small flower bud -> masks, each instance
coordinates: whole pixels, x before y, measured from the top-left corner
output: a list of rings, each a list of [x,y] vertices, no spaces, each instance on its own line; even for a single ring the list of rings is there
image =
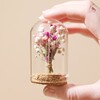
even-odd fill
[[[38,37],[35,37],[35,43],[39,42],[40,41],[40,37],[36,36]]]

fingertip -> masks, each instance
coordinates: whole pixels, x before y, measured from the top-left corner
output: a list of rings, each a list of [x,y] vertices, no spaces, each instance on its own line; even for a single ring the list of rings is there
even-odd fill
[[[48,19],[52,18],[52,10],[49,9],[42,12],[44,18]]]
[[[49,10],[50,12],[50,9],[46,9],[48,10],[42,11],[43,14],[48,13]]]
[[[49,19],[54,19],[58,20],[62,19],[66,17],[66,15],[64,11],[60,9],[48,9],[50,10],[43,11],[43,14],[44,18]]]
[[[48,86],[45,86],[43,90],[44,95],[48,95],[46,93],[48,90]]]
[[[46,86],[45,86],[43,90],[44,95],[46,91],[46,90],[50,87]]]
[[[55,97],[55,89],[51,86],[46,86],[43,90],[44,95],[52,97]]]
[[[42,15],[38,18],[41,20],[45,20],[44,16]]]
[[[44,95],[46,90],[47,90],[48,86],[45,86],[43,90]]]

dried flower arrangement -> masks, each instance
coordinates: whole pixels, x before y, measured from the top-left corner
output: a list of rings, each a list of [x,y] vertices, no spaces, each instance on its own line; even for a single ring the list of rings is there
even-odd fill
[[[64,54],[64,48],[62,46],[62,42],[63,44],[66,40],[66,30],[65,25],[64,27],[61,23],[57,24],[59,23],[53,23],[50,21],[45,22],[49,25],[49,26],[48,30],[45,30],[45,27],[42,25],[39,26],[37,31],[38,32],[33,35],[34,44],[34,48],[36,52],[37,55],[34,56],[38,57],[36,58],[41,57],[42,61],[43,59],[46,64],[47,69],[48,67],[48,73],[53,73],[54,70],[53,69],[52,60],[53,62],[56,53],[63,54]]]
[[[45,62],[47,70],[47,73],[37,74],[33,74],[32,78],[32,82],[34,83],[43,84],[50,84],[61,85],[66,83],[66,79],[64,75],[59,74],[55,74],[55,70],[53,68],[53,62],[56,58],[55,56],[58,54],[63,56],[65,52],[65,48],[61,45],[64,44],[66,41],[66,36],[67,30],[66,32],[66,27],[61,24],[63,23],[51,21],[47,21],[42,23],[41,23],[37,26],[36,30],[32,36],[32,42],[34,42],[32,46],[35,51],[35,56],[36,58],[34,59],[42,58],[40,59],[44,61],[42,62]]]

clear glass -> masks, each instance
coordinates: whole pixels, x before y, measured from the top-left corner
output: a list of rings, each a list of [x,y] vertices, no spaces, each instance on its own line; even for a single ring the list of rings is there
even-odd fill
[[[50,20],[48,21],[38,21],[32,28],[30,33],[30,37],[31,55],[31,66],[30,70],[31,78],[31,82],[41,84],[45,84],[60,85],[65,84],[67,82],[68,70],[68,37],[68,32],[66,28],[61,22],[54,20]]]

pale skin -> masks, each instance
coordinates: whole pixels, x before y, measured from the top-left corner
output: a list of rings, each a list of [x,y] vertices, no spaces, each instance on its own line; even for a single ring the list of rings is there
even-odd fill
[[[50,19],[54,19],[58,20],[62,22],[73,22],[71,23],[66,25],[67,30],[68,28],[69,34],[80,33],[86,35],[84,36],[89,36],[93,38],[100,43],[100,13],[100,9],[89,0],[81,0],[77,1],[73,0],[75,1],[66,2],[62,4],[57,5],[48,10],[44,11],[42,16],[39,18],[42,20]],[[87,85],[83,85],[77,86],[79,85],[68,84],[61,86],[46,86],[43,91],[46,96],[48,96],[56,98],[63,100],[100,100],[100,81],[98,81],[92,84]],[[94,24],[91,24],[92,23]]]

